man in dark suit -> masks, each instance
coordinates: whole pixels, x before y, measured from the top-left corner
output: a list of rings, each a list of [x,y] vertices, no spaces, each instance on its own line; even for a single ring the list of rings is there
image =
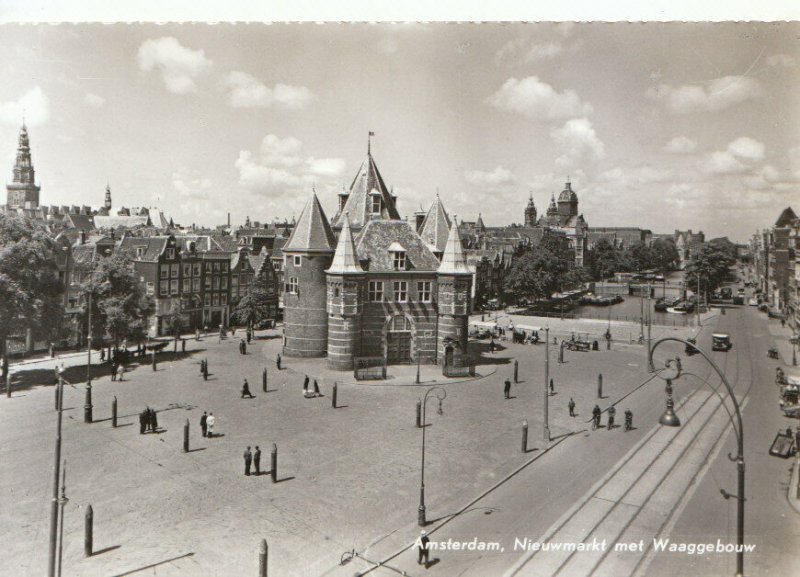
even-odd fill
[[[261,452],[259,446],[255,446],[255,451],[253,457],[253,461],[255,469],[255,474],[260,476],[260,464]]]
[[[423,564],[423,558],[426,569],[429,561],[429,553],[428,549],[429,539],[426,531],[422,530],[420,537],[418,541],[418,564]]]
[[[147,418],[146,413],[147,412],[143,411],[139,413],[140,434],[144,434],[146,430],[147,424]]]
[[[150,409],[151,418],[151,422],[152,432],[156,432],[158,428],[157,418],[157,414],[156,410],[152,409]]]
[[[245,451],[243,456],[245,464],[245,475],[248,476],[250,475],[250,470],[252,458],[252,454],[249,445]]]
[[[507,378],[504,383],[504,393],[505,399],[510,399],[511,382],[509,378]]]
[[[207,436],[207,412],[204,411],[204,412],[200,419],[200,424],[202,432],[202,436],[205,437]]]

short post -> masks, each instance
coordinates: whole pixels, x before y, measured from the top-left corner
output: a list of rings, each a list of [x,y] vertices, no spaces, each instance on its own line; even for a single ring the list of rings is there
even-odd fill
[[[602,374],[598,374],[598,398],[602,398],[603,397],[602,393],[603,385],[603,376]]]
[[[117,399],[115,395],[112,402],[112,426],[113,428],[117,428]]]
[[[519,382],[518,379],[518,364],[519,366],[518,360],[514,359],[514,382],[515,384]]]
[[[200,364],[200,374],[203,375],[205,371],[205,360],[203,359],[201,359]]]
[[[59,407],[60,400],[59,395],[59,387],[57,384],[54,391],[55,395],[55,410],[58,411]]]
[[[85,528],[84,551],[86,557],[91,557],[93,553],[93,510],[91,505],[88,505],[85,515]]]
[[[337,409],[337,402],[338,386],[337,382],[334,382],[332,390],[332,398],[331,405],[333,409]]]
[[[275,443],[273,443],[271,454],[271,468],[270,473],[272,482],[275,483],[277,482],[277,465],[278,451],[277,447]]]
[[[153,349],[152,356],[152,369],[153,371],[157,371],[156,351],[154,350]]]
[[[93,410],[92,399],[92,387],[90,383],[87,383],[86,388],[85,402],[84,409],[84,423],[91,424],[93,420],[92,417]]]
[[[420,384],[420,364],[421,360],[419,354],[417,354],[417,363],[416,378],[415,382],[416,384]]]
[[[190,426],[188,418],[184,424],[183,439],[183,451],[188,454],[189,451],[189,428]]]
[[[266,539],[262,539],[260,546],[259,555],[259,577],[267,577],[268,551],[268,545]]]
[[[523,420],[522,427],[522,433],[521,450],[523,453],[527,453],[528,427],[528,423],[527,420]]]
[[[268,385],[267,368],[265,367],[262,372],[262,386],[263,392],[267,392]]]
[[[178,339],[178,338],[176,335],[174,342],[174,353],[177,353]]]
[[[181,339],[182,353],[185,353],[186,349],[186,339]]]
[[[208,376],[208,362],[207,358],[205,358],[203,364],[203,376],[204,380],[207,380]]]
[[[421,420],[422,404],[421,400],[418,400],[416,404],[416,428],[421,428]]]

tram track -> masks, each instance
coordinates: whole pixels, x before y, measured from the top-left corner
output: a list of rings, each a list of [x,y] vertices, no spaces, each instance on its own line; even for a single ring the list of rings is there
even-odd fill
[[[533,551],[527,554],[507,572],[507,576],[524,574],[547,575],[596,575],[614,549],[614,545],[634,524],[651,503],[675,468],[686,459],[687,453],[697,451],[701,436],[712,436],[714,431],[711,426],[720,412],[726,410],[723,402],[710,406],[709,401],[718,397],[720,391],[716,390],[700,397],[704,388],[702,384],[679,403],[678,411],[690,411],[681,428],[652,455],[645,454],[646,447],[661,442],[653,439],[664,429],[656,426],[635,446],[574,506],[545,533],[540,542],[547,542],[564,533],[577,532],[580,537],[555,540],[587,543],[601,536],[611,543],[598,557],[582,552],[578,555],[574,550],[552,562],[552,552]],[[644,465],[621,494],[616,495],[612,485],[619,482],[631,464]],[[640,483],[649,475],[654,475],[654,469],[670,464],[665,475],[642,496]],[[703,452],[703,463],[716,451],[719,443],[726,438],[731,423],[726,419],[719,436],[710,443],[710,449]],[[585,508],[591,514],[601,514],[588,528],[584,526],[574,527],[575,516]],[[671,506],[666,517],[657,527],[654,536],[659,536],[686,498],[685,494]],[[733,356],[735,364],[734,395],[742,379],[739,349]],[[705,468],[701,465],[690,477],[686,489],[692,486]],[[743,347],[752,368],[752,353],[749,341],[743,339]],[[609,531],[609,520],[618,518],[621,523],[620,528]],[[638,559],[632,573],[639,570],[648,554],[644,552]],[[740,397],[742,403],[746,402],[752,386],[752,378],[748,387]],[[727,371],[731,354],[724,354],[722,372]],[[706,375],[698,377],[707,382],[712,369],[708,365]],[[541,564],[536,561],[543,553],[546,557]],[[609,493],[614,495],[613,500],[603,496]],[[673,455],[676,446],[681,447],[677,455]],[[629,500],[635,502],[639,499],[641,504],[632,505]],[[577,565],[583,565],[580,571],[574,571]],[[740,316],[736,322],[741,325],[742,320]],[[612,571],[613,575],[626,574]]]

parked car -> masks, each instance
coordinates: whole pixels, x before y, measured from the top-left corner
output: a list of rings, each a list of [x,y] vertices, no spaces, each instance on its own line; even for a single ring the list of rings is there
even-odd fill
[[[757,299],[753,298],[750,298],[748,302],[748,305],[751,306],[758,306],[758,302]]]
[[[712,351],[721,351],[726,352],[730,350],[732,346],[729,335],[720,333],[716,333],[712,335]]]

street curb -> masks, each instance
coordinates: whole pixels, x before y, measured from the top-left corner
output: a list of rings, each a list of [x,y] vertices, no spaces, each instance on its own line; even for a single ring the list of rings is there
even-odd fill
[[[800,514],[800,499],[792,495],[793,488],[797,487],[800,480],[800,459],[795,459],[795,463],[793,467],[787,492],[787,498],[794,509]],[[794,495],[797,495],[796,491]]]

